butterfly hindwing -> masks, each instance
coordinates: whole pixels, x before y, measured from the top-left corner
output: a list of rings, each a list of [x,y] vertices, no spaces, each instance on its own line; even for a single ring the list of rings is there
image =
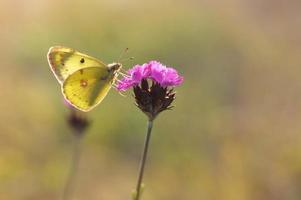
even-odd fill
[[[85,112],[90,110],[100,103],[107,94],[111,87],[111,85],[115,78],[115,74],[106,68],[94,67],[89,67],[78,70],[72,74],[67,77],[62,86],[62,90],[65,97],[71,104],[80,110],[85,111]]]
[[[65,79],[76,71],[80,69],[86,68],[89,67],[96,67],[105,68],[106,70],[107,66],[104,63],[97,59],[87,55],[79,52],[67,47],[57,46],[50,48],[48,54],[48,61],[51,68],[56,77],[61,84],[65,81]]]

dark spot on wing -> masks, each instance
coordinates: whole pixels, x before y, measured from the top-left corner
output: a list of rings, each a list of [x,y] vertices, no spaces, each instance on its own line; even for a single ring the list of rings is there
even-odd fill
[[[85,62],[84,58],[81,58],[80,63],[84,63]]]

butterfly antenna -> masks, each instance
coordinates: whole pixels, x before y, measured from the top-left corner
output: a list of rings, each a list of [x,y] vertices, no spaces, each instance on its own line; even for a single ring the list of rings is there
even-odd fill
[[[117,62],[120,63],[120,61],[123,56],[129,49],[130,48],[125,48],[121,53],[119,57]]]
[[[123,68],[121,68],[119,72],[122,76],[126,76],[127,75],[128,77],[128,71]],[[124,61],[133,60],[134,58],[135,57],[131,57],[123,59],[119,62],[124,63]]]
[[[122,62],[129,60],[134,60],[134,57],[128,57],[130,58],[126,58],[119,61]]]

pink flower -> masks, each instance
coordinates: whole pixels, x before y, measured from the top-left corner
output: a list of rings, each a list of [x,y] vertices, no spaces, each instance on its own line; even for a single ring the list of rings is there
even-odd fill
[[[132,68],[133,69],[128,70],[129,76],[130,74],[131,79],[134,83],[138,83],[142,80],[143,76],[143,67],[142,67],[138,65],[137,65]]]
[[[118,81],[117,85],[116,89],[117,87],[117,90],[122,91],[124,91],[128,89],[134,85],[138,84],[139,83],[135,83],[131,78],[127,78],[127,77],[125,78],[120,81]]]
[[[150,63],[152,67],[151,68],[151,75],[150,79],[151,78],[157,82],[161,85],[162,81],[163,82],[166,70],[167,70],[166,66],[164,66],[160,63],[156,61],[151,61]]]
[[[162,86],[176,86],[180,85],[183,81],[183,77],[178,75],[178,74],[176,70],[172,68],[167,68],[165,72],[165,75],[163,81],[161,83]]]
[[[143,79],[150,79],[157,83],[163,87],[166,87],[171,86],[171,87],[180,85],[183,81],[183,77],[179,75],[177,71],[171,67],[167,67],[161,64],[160,62],[156,61],[151,61],[148,63],[146,63],[142,65],[136,65],[131,69],[128,70],[129,77],[126,77],[121,80],[117,83],[117,89],[120,91],[124,91],[132,87],[139,85]]]

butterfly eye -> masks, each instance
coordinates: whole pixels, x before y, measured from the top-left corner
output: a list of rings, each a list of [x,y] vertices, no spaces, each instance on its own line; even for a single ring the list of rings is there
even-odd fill
[[[85,62],[84,58],[81,58],[80,63],[84,63]]]

